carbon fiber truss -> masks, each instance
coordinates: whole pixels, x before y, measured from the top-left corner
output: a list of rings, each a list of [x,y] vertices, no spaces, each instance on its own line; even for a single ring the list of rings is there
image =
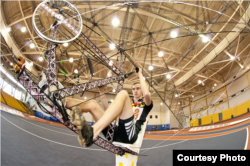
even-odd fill
[[[35,76],[28,72],[25,68],[21,70],[20,74],[18,76],[18,80],[24,87],[27,91],[36,101],[41,109],[45,112],[50,114],[59,120],[59,121],[72,130],[77,133],[77,129],[69,120],[69,118],[63,105],[61,99],[79,93],[81,93],[87,90],[108,84],[118,81],[118,85],[116,91],[117,94],[122,88],[125,78],[134,73],[134,72],[123,74],[124,70],[123,68],[122,53],[120,60],[120,70],[115,65],[111,64],[109,59],[86,37],[82,32],[81,35],[87,42],[97,53],[98,56],[102,59],[105,64],[110,66],[113,71],[119,75],[96,81],[86,83],[62,89],[59,89],[57,80],[56,65],[56,45],[52,42],[49,47],[49,51],[46,52],[47,56],[46,81],[45,85],[48,90],[47,95],[42,88],[43,87],[39,87],[38,82],[34,81]],[[126,148],[124,149],[114,146],[112,143],[114,132],[115,121],[110,125],[107,136],[107,140],[104,139],[98,136],[97,140],[94,143],[102,148],[117,154],[122,155],[126,152],[133,154],[138,154]],[[57,31],[57,25],[53,25],[53,30],[52,39],[55,40]],[[45,98],[51,102],[50,107],[46,107],[46,104],[43,103]],[[50,91],[50,87],[56,87],[57,91]],[[14,61],[17,62],[13,55]]]

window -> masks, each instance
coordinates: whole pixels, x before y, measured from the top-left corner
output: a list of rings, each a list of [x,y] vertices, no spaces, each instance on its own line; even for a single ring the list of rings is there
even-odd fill
[[[3,87],[3,91],[10,95],[12,95],[13,91],[13,87],[6,82],[4,80]]]
[[[150,119],[152,119],[152,115],[150,115]]]
[[[155,115],[156,120],[158,117],[158,115]]]
[[[15,98],[19,100],[20,100],[21,96],[21,92],[17,90],[16,90],[15,94]]]
[[[26,94],[22,93],[21,100],[23,102],[25,102],[25,95]]]
[[[0,88],[2,88],[3,79],[0,77]]]

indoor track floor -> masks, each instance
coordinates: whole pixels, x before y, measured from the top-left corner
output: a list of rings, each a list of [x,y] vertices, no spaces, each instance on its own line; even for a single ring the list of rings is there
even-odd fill
[[[109,152],[94,145],[89,148],[85,148],[80,146],[77,139],[77,134],[63,126],[57,125],[53,125],[39,121],[36,121],[1,111],[1,162],[2,166],[27,166],[31,165],[44,166],[70,166],[68,165],[75,166],[115,166],[115,154]],[[247,120],[243,122],[220,130],[219,129],[209,132],[204,132],[191,134],[189,133],[177,135],[171,134],[146,134],[145,138],[151,138],[149,139],[144,139],[137,164],[139,166],[151,166],[155,165],[160,166],[172,166],[172,154],[174,149],[212,149],[210,150],[221,149],[225,150],[234,149],[242,150],[245,149],[249,149],[250,145],[248,140],[250,127],[250,121]],[[203,137],[207,135],[209,137]]]

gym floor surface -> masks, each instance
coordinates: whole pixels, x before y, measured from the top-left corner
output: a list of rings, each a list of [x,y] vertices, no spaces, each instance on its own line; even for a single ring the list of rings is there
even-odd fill
[[[48,121],[34,117],[32,118],[22,117],[1,111],[1,164],[4,166],[9,166],[36,165],[41,166],[58,165],[62,166],[75,165],[98,166],[96,165],[108,166],[115,165],[115,154],[109,152],[94,145],[89,148],[85,148],[80,146],[77,139],[77,134],[60,124],[55,125]],[[155,165],[160,166],[172,166],[172,155],[174,149],[209,149],[213,150],[220,149],[226,150],[233,149],[241,150],[246,149],[250,149],[249,136],[250,124],[249,113],[235,120],[243,119],[242,121],[233,125],[223,127],[211,130],[191,132],[187,129],[180,131],[163,131],[147,132],[141,148],[137,166],[138,165],[149,166]]]

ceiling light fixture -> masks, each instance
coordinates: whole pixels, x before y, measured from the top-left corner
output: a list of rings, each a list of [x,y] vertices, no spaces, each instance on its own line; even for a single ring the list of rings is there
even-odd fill
[[[111,71],[110,69],[107,75],[109,77],[113,76],[112,75]]]
[[[110,46],[109,46],[111,50],[114,50],[115,48],[115,44],[114,43],[110,43]]]
[[[68,46],[68,43],[63,43],[63,46],[66,47]]]
[[[118,18],[113,18],[112,23],[114,27],[115,25],[115,27],[119,25],[120,22]]]
[[[110,59],[109,65],[112,66],[113,65],[113,61],[111,60]]]
[[[10,62],[10,66],[13,66],[13,64],[14,63]]]
[[[233,60],[236,58],[234,56],[230,56],[230,59]]]
[[[154,67],[150,65],[148,69],[150,70],[150,71],[154,69]]]
[[[217,86],[216,82],[214,85],[215,86]]]
[[[34,48],[35,47],[34,43],[31,43],[30,46],[30,48]]]
[[[177,37],[177,35],[178,35],[176,31],[172,31],[171,34],[172,39],[173,38]]]
[[[201,84],[203,82],[200,80],[198,80],[198,83]]]
[[[27,31],[26,30],[26,27],[22,27],[21,30],[23,32]]]
[[[42,61],[44,59],[41,57],[39,57],[39,61]]]
[[[73,62],[73,58],[71,57],[69,60],[69,62],[73,63],[71,62]]]
[[[205,43],[209,41],[208,37],[204,36],[202,36],[202,40],[204,44]]]
[[[161,50],[158,54],[159,57],[162,57],[164,54]]]
[[[11,28],[9,27],[5,30],[8,32],[12,31],[11,30]]]
[[[113,89],[113,93],[114,92],[117,90]]]
[[[78,71],[77,68],[76,70],[75,68],[74,73],[76,73],[77,75]]]
[[[30,62],[30,66],[33,66],[33,62]]]
[[[169,74],[167,74],[166,78],[169,79],[171,78],[171,75]]]
[[[178,94],[175,94],[175,97],[178,97]]]

